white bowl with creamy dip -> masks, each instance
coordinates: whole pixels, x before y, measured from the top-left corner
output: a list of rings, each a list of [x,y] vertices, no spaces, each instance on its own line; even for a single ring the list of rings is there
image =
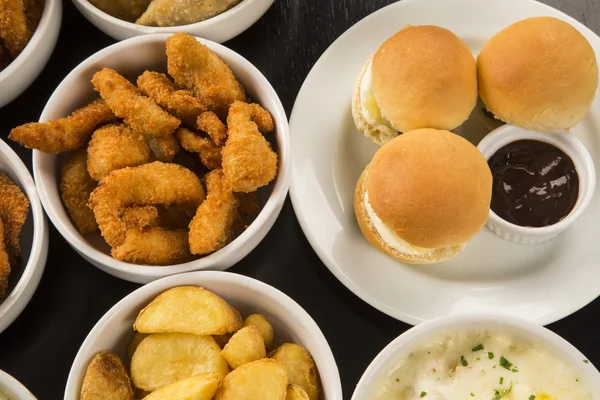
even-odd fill
[[[590,400],[600,397],[600,373],[584,355],[568,342],[548,329],[521,319],[507,316],[490,314],[467,314],[430,320],[409,330],[390,343],[371,363],[361,378],[351,400],[461,400],[465,399],[506,400]]]
[[[23,385],[10,375],[0,369],[0,400],[36,400],[36,397],[27,389]]]

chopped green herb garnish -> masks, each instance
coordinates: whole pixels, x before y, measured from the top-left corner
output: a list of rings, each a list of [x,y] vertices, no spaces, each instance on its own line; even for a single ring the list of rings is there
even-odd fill
[[[476,361],[480,361],[480,357],[476,357]]]
[[[494,400],[499,400],[504,397],[508,395],[511,392],[512,388],[512,384],[511,387],[509,389],[503,390],[495,390],[494,393],[494,397],[491,399]]]
[[[529,400],[535,400],[535,395],[531,395],[529,398]]]
[[[399,378],[396,378],[396,382],[399,382]]]
[[[509,361],[503,356],[501,356],[499,364],[504,368],[508,370],[510,370],[513,365],[510,361]]]
[[[500,377],[499,382],[500,385],[502,385],[504,381],[504,378],[502,377]]]
[[[518,369],[514,368],[510,370],[514,373],[518,372]]]
[[[488,357],[490,360],[494,358],[494,353],[490,352],[488,352]]]
[[[468,367],[468,363],[467,361],[464,357],[464,356],[461,355],[460,362],[462,365],[466,367],[467,365]]]
[[[484,348],[482,344],[480,344],[478,345],[473,348],[472,347],[472,352],[475,352],[483,350]]]
[[[589,363],[589,360],[585,359],[582,361],[587,364]]]
[[[475,394],[474,393],[470,393],[471,396],[474,397],[475,397]]]
[[[427,392],[423,391],[420,393],[420,397],[422,398],[426,396],[427,394]]]

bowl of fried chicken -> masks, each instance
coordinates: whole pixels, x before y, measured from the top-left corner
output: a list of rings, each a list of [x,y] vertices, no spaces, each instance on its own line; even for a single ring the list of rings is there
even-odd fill
[[[181,33],[140,36],[112,45],[86,59],[67,76],[51,96],[39,121],[13,128],[8,138],[33,150],[33,172],[42,203],[51,221],[74,249],[95,266],[117,277],[139,283],[146,283],[164,276],[197,270],[229,268],[253,250],[272,227],[285,201],[289,177],[289,128],[285,112],[275,91],[264,76],[243,57],[216,43]]]
[[[8,104],[28,88],[41,72],[51,55],[56,43],[60,29],[62,16],[62,5],[61,0],[2,0],[0,4],[0,108]]]

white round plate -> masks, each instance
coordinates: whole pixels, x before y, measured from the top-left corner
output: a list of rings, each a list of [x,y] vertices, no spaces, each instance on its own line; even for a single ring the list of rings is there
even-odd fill
[[[509,314],[543,324],[551,323],[576,311],[600,295],[600,246],[597,242],[600,208],[597,194],[584,214],[569,231],[548,242],[536,245],[521,245],[502,240],[485,227],[456,258],[440,264],[425,266],[408,266],[380,253],[368,244],[359,230],[353,209],[354,186],[362,170],[370,161],[377,148],[355,128],[351,114],[351,96],[356,79],[363,65],[384,40],[406,25],[434,24],[449,29],[463,39],[475,55],[492,35],[512,23],[528,17],[546,15],[563,19],[577,28],[592,44],[596,53],[600,56],[600,39],[590,30],[572,18],[543,4],[527,0],[404,0],[373,13],[343,34],[320,58],[307,78],[297,98],[291,118],[292,177],[291,198],[300,223],[309,241],[321,259],[337,278],[363,300],[386,314],[411,324],[450,314],[491,311]],[[591,111],[572,131],[590,151],[598,168],[600,164],[600,99],[596,98]],[[460,132],[476,144],[489,130],[482,132],[483,125],[473,118]]]

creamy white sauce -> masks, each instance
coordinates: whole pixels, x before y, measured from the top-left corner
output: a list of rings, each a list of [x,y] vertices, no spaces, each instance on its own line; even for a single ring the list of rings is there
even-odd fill
[[[537,344],[517,338],[510,334],[493,332],[473,333],[462,332],[446,336],[433,341],[414,351],[399,361],[397,366],[387,375],[372,399],[377,400],[465,400],[473,399],[494,400],[592,400],[591,395],[582,384],[574,369],[547,349]]]
[[[365,119],[372,126],[379,130],[386,130],[396,132],[392,125],[383,115],[375,99],[372,88],[372,80],[371,63],[369,60],[369,63],[362,78],[360,86],[360,95],[362,112]]]

